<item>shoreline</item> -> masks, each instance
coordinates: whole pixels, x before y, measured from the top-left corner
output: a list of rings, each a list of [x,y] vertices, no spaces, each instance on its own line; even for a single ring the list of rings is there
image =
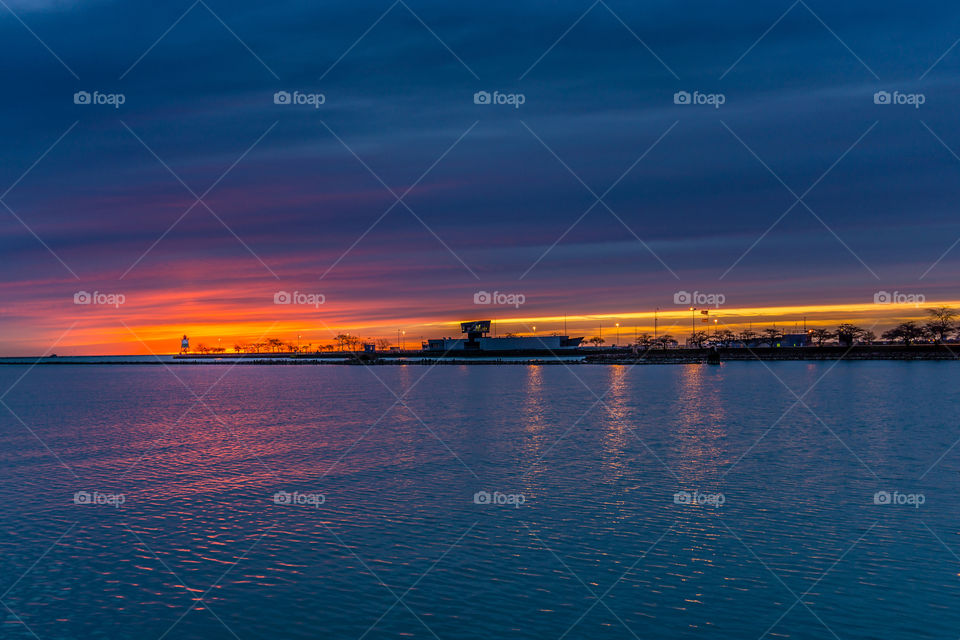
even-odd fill
[[[498,356],[482,353],[440,357],[422,353],[398,354],[341,353],[313,356],[275,354],[128,356],[49,356],[38,358],[0,358],[0,365],[18,366],[61,365],[163,365],[192,366],[215,365],[295,366],[422,365],[569,365],[573,364],[632,365],[698,364],[724,362],[775,361],[937,361],[960,360],[960,344],[954,345],[882,345],[828,346],[695,349],[652,349],[635,353],[624,349],[609,349],[569,354],[514,354]]]

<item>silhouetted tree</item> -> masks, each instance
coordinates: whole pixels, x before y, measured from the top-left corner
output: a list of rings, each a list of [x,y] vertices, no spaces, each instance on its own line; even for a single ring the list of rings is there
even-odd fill
[[[636,344],[641,347],[648,348],[653,344],[654,340],[652,336],[647,333],[643,333],[636,338],[635,343]]]
[[[606,340],[598,336],[594,336],[587,340],[587,342],[592,344],[596,347],[598,347],[606,342]]]
[[[818,347],[822,346],[824,341],[828,340],[836,336],[832,331],[824,328],[818,328],[812,330],[810,334],[812,338],[816,343]]]
[[[957,328],[956,324],[957,312],[947,307],[928,308],[926,311],[931,319],[923,326],[926,330],[935,344],[941,344]]]
[[[743,342],[745,346],[749,347],[753,341],[757,339],[757,333],[752,330],[748,328],[743,330],[738,334],[737,339],[742,342]]]
[[[849,323],[842,323],[837,328],[836,335],[839,342],[845,346],[850,346],[856,341],[862,339],[866,332],[865,329]]]
[[[689,341],[691,346],[698,348],[703,348],[704,344],[709,340],[709,336],[706,332],[701,331],[697,332],[694,332]]]
[[[918,326],[916,322],[912,321],[906,321],[882,334],[883,338],[896,341],[897,340],[902,341],[905,346],[909,346],[918,340],[924,337],[925,331],[923,327]]]
[[[666,349],[676,343],[676,339],[672,335],[668,334],[663,335],[658,337],[654,342],[655,345],[662,349]]]
[[[714,339],[721,347],[729,347],[736,339],[734,332],[729,329],[724,328],[717,331],[714,335]]]
[[[777,341],[783,338],[783,332],[779,329],[775,327],[767,328],[762,330],[763,338],[763,342],[767,343],[770,347],[774,347]]]

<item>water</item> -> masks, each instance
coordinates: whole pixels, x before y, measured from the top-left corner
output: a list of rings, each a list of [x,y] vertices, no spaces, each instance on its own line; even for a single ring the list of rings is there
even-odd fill
[[[960,624],[960,523],[957,407],[960,369],[950,362],[770,363],[634,367],[593,366],[194,367],[112,366],[0,367],[0,390],[13,386],[0,409],[0,638],[347,638],[761,638],[956,638]],[[499,492],[514,505],[475,504],[475,493]],[[878,490],[915,502],[923,505],[873,504]],[[85,492],[122,505],[74,503],[75,492]],[[275,504],[273,495],[283,490],[311,504]],[[675,493],[699,493],[704,504],[675,504]]]

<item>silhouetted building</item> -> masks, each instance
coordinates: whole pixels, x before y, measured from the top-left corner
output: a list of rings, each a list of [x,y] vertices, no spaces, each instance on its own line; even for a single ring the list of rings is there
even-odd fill
[[[583,337],[571,338],[567,336],[552,335],[548,336],[498,337],[490,337],[486,335],[491,329],[491,320],[461,322],[461,331],[468,337],[459,339],[453,338],[431,339],[425,343],[426,350],[437,352],[517,352],[524,351],[561,352],[574,350],[582,343]]]

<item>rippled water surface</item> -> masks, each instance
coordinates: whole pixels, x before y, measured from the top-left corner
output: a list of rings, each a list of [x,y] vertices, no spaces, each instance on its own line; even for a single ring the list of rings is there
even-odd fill
[[[0,366],[0,389],[9,389],[0,410],[0,638],[442,638],[681,638],[951,638],[960,636],[960,456],[958,414],[960,367],[948,362],[777,363],[680,366],[390,366],[371,368],[339,366],[74,366]]]

